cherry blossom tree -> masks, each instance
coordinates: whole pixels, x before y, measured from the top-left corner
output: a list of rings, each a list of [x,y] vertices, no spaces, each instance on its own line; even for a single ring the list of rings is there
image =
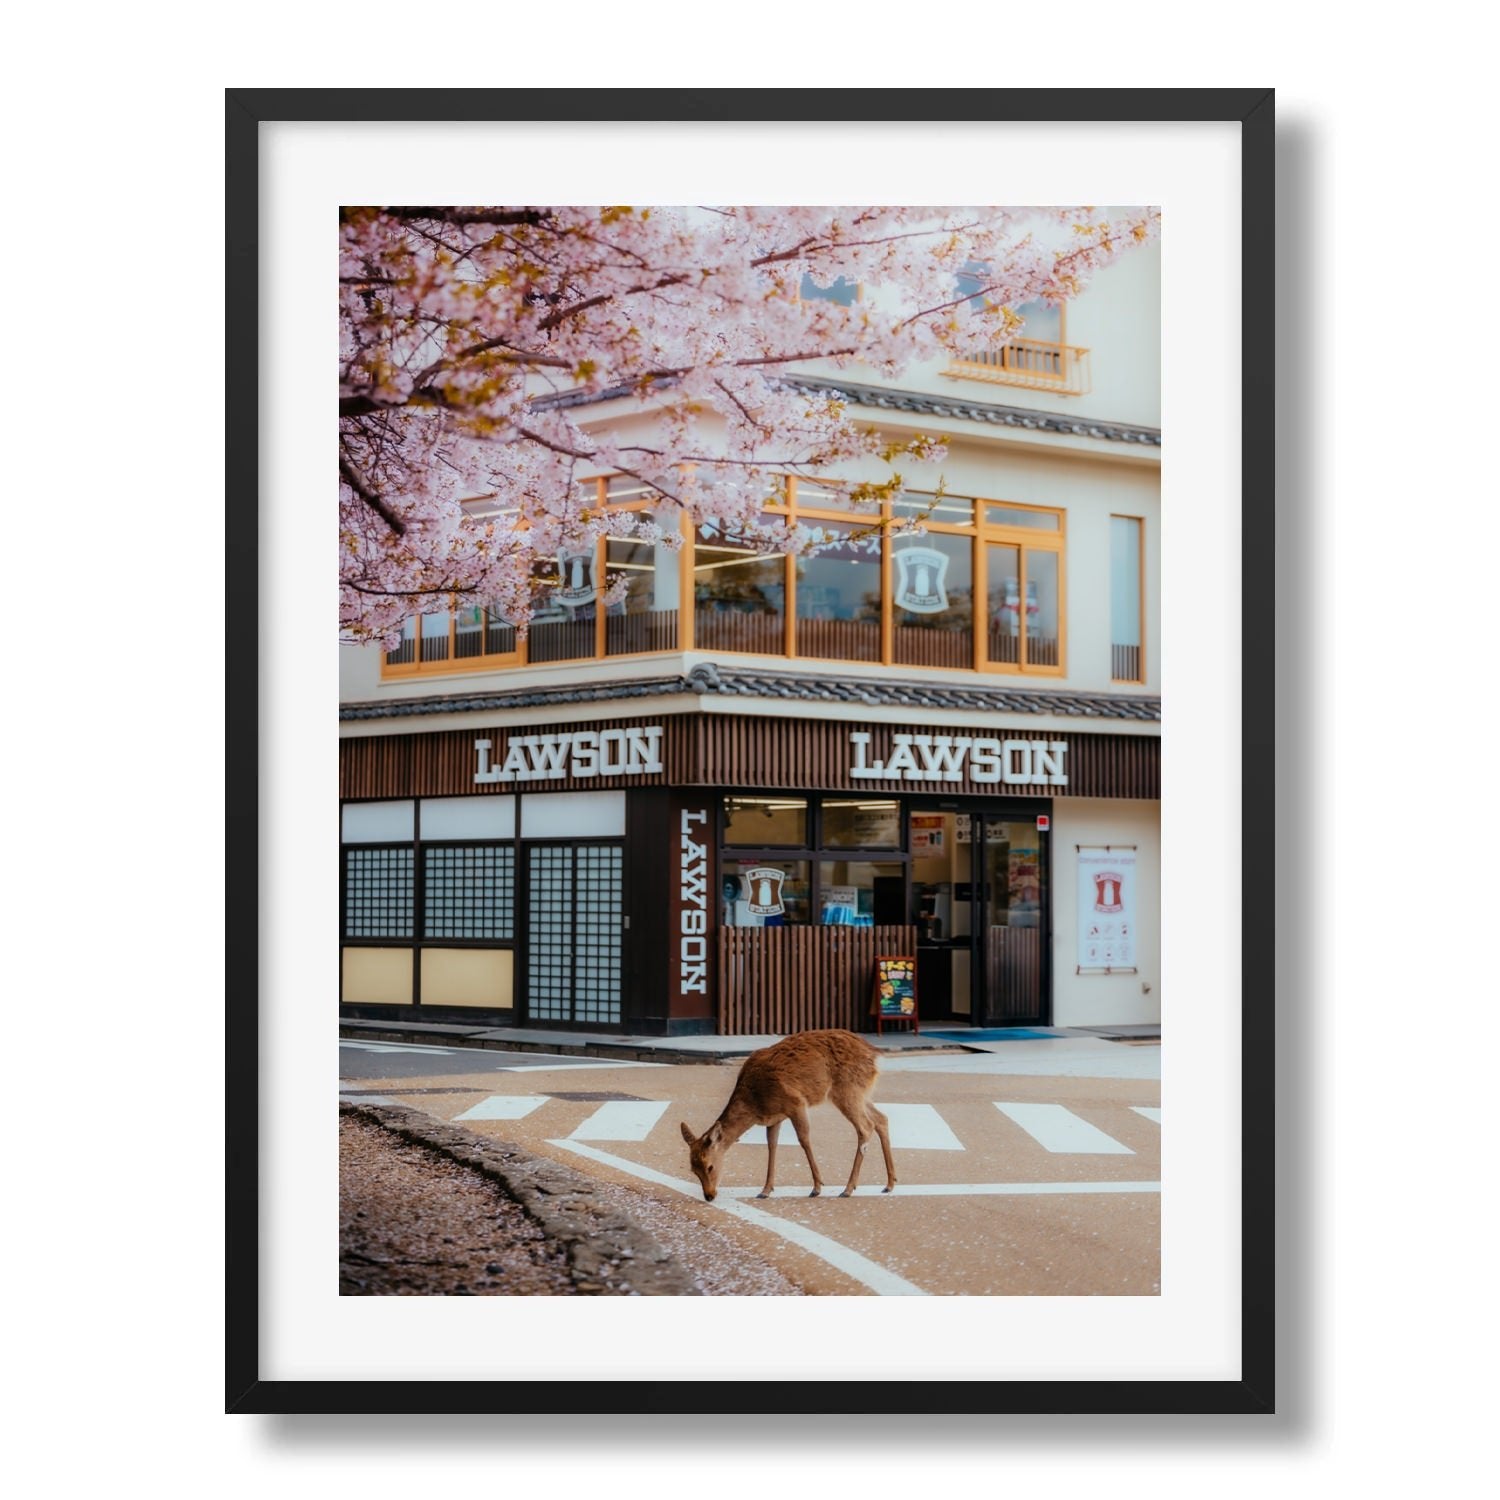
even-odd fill
[[[340,219],[340,565],[342,638],[395,645],[409,615],[479,605],[524,629],[537,599],[537,562],[587,550],[603,535],[677,544],[683,515],[766,550],[810,550],[826,538],[768,517],[762,508],[785,474],[825,476],[833,466],[874,462],[882,477],[847,486],[851,508],[879,517],[878,498],[903,484],[902,465],[940,460],[942,443],[922,436],[892,440],[855,414],[837,390],[797,384],[790,377],[814,360],[888,379],[937,354],[1000,345],[1022,330],[1021,305],[1072,299],[1100,267],[1159,232],[1157,210],[828,207],[643,208],[393,206],[343,209]],[[654,497],[650,513],[601,507],[585,475],[627,475]],[[590,422],[599,400],[619,401],[630,422]]]

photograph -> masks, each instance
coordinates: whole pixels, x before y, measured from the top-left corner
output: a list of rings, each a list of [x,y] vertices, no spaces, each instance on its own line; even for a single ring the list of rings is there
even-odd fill
[[[342,1295],[1154,1297],[1161,1291],[1160,243],[1171,231],[1156,206],[657,206],[341,206],[339,221],[340,1289]]]
[[[1264,94],[1173,99],[1186,124],[1099,119],[1120,97],[1037,93],[1056,124],[967,119],[967,95],[925,126],[738,122],[745,101],[680,90],[657,119],[615,129],[565,117],[582,96],[547,95],[548,117],[488,118],[483,92],[437,101],[380,92],[355,98],[241,97],[250,113],[229,236],[261,265],[254,419],[265,597],[336,598],[338,621],[320,650],[305,612],[270,609],[259,637],[260,932],[253,1057],[231,1045],[231,1087],[261,1098],[251,1172],[232,1175],[231,1263],[254,1266],[255,1298],[233,1298],[229,1402],[237,1411],[340,1399],[542,1408],[552,1381],[602,1409],[618,1381],[648,1381],[697,1410],[729,1344],[761,1410],[789,1378],[802,1411],[835,1401],[840,1379],[918,1378],[954,1410],[1269,1410],[1269,1341],[1247,1316],[1269,1292],[1262,1229],[1272,1161],[1252,1130],[1267,1071],[1241,1097],[1224,1086],[1259,1045],[1240,1006],[1239,890],[1267,845],[1241,846],[1240,821],[1264,790],[1240,779],[1240,623],[1242,419],[1266,400],[1237,333],[1269,161],[1250,152],[1242,117]],[[1011,149],[995,195],[973,202],[965,152]],[[522,1328],[529,1385],[513,1387],[492,1335]],[[792,1372],[767,1329],[815,1333],[816,1358]],[[323,531],[330,424],[338,433],[337,533]],[[1180,460],[1162,463],[1168,400],[1184,422]],[[493,179],[516,189],[498,204],[471,190]]]

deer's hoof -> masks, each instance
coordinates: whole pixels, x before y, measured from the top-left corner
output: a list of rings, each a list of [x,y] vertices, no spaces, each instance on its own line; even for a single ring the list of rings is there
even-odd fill
[[[769,1190],[763,1190],[755,1196],[759,1199],[766,1199],[772,1197],[772,1192]]]
[[[841,1197],[846,1198],[853,1196],[853,1189],[846,1189],[840,1195]]]
[[[896,1184],[892,1183],[886,1186],[882,1191],[885,1193],[891,1193],[895,1185]]]
[[[814,1186],[809,1194],[810,1197],[818,1197],[821,1193],[821,1187]]]

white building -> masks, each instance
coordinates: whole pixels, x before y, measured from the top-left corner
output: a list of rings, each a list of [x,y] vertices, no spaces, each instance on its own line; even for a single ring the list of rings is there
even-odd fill
[[[949,456],[888,507],[884,520],[925,514],[926,535],[883,535],[876,553],[847,544],[809,558],[764,557],[721,535],[688,536],[681,552],[611,539],[592,557],[562,559],[552,606],[520,641],[507,623],[479,612],[413,621],[401,652],[343,647],[341,679],[342,1013],[492,1019],[498,1023],[651,1032],[784,1032],[815,1025],[869,1026],[877,955],[913,956],[920,1022],[1062,1026],[1149,1023],[1160,1019],[1160,571],[1159,250],[1152,244],[1106,269],[1062,317],[1037,308],[1024,337],[998,354],[911,371],[898,382],[808,366],[796,379],[836,386],[886,432],[944,434]],[[779,506],[833,530],[864,531],[837,491],[853,470],[786,484]],[[646,419],[629,400],[600,400],[573,415],[617,430]],[[599,578],[625,571],[632,582],[622,605],[597,608]],[[597,476],[605,504],[641,505],[631,481]]]

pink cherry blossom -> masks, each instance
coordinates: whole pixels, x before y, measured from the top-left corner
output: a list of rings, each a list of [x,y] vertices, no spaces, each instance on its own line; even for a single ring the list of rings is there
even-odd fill
[[[403,619],[425,612],[480,604],[524,628],[532,610],[535,563],[623,534],[676,544],[682,516],[732,529],[769,550],[809,550],[822,536],[764,516],[763,505],[785,474],[812,476],[855,460],[879,460],[897,485],[906,465],[939,461],[943,444],[926,436],[892,444],[832,392],[787,384],[785,377],[818,360],[858,377],[893,379],[914,362],[1015,338],[1022,304],[1073,298],[1100,267],[1159,232],[1159,210],[840,207],[407,207],[345,208],[340,219],[340,577],[342,638],[396,645]],[[587,478],[606,472],[634,476],[655,495],[653,512],[601,510]],[[592,402],[619,401],[630,422],[589,423]],[[842,282],[861,288],[853,300],[817,296]]]

